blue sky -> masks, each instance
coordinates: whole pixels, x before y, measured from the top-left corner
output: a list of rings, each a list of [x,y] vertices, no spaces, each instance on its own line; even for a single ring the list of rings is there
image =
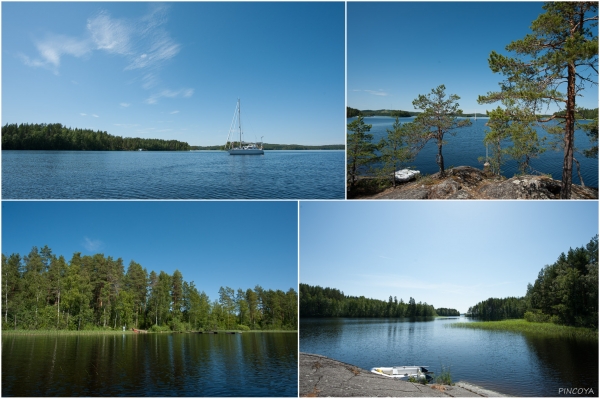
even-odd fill
[[[348,106],[359,109],[398,109],[414,111],[412,102],[420,94],[426,94],[443,83],[446,87],[446,93],[460,96],[459,104],[465,113],[480,112],[494,108],[500,104],[477,105],[477,97],[499,89],[498,83],[504,79],[503,75],[492,73],[487,61],[492,50],[509,56],[504,47],[513,41],[521,39],[530,32],[530,25],[543,11],[541,2],[348,2],[347,61]],[[587,108],[598,108],[598,87],[585,91],[585,97],[577,98],[577,105]]]
[[[491,297],[524,296],[528,282],[533,284],[543,266],[554,263],[561,253],[587,244],[598,231],[598,201],[581,202],[499,201],[353,201],[349,202],[301,202],[300,210],[300,283],[340,289],[347,295],[387,300],[390,295],[407,302],[411,296],[417,301],[466,312],[470,306]]]
[[[344,143],[345,116],[344,79],[344,2],[260,3],[204,2],[153,3],[131,2],[3,2],[2,10],[2,123],[61,123],[67,126],[102,130],[118,136],[184,140],[193,146],[225,144],[238,97],[241,98],[243,127],[246,140],[264,137],[264,141],[271,143],[316,145]]]
[[[123,259],[126,271],[131,260],[138,262],[149,271],[173,273],[178,268],[186,282],[194,281],[197,288],[214,300],[218,299],[218,291],[221,286],[244,290],[260,285],[265,289],[282,290],[297,289],[298,274],[297,237],[297,202],[287,201],[256,202],[252,201],[219,201],[215,202],[151,201],[146,202],[48,201],[40,202],[2,201],[2,253],[8,256],[13,253],[28,254],[34,245],[40,248],[47,244],[56,256],[63,255],[68,262],[76,251],[89,256],[100,252],[107,256]]]

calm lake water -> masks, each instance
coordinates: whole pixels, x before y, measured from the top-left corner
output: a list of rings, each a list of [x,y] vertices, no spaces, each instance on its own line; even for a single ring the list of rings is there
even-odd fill
[[[216,151],[166,152],[54,151],[2,151],[2,199],[345,199],[345,151],[266,151],[262,156],[231,156],[226,152]]]
[[[470,166],[483,169],[483,162],[478,161],[479,156],[485,158],[486,150],[483,139],[488,129],[485,125],[489,118],[481,118],[475,119],[471,118],[472,126],[458,129],[455,137],[447,134],[443,137],[447,143],[443,148],[444,163],[447,170],[452,166]],[[548,150],[536,159],[532,159],[531,166],[538,172],[551,174],[554,179],[562,180],[562,172],[563,152]],[[439,168],[436,163],[437,143],[430,141],[421,151],[413,162],[409,165],[425,174],[432,174],[438,172]],[[581,173],[586,186],[598,187],[598,160],[587,158],[580,154],[575,156],[581,165]],[[373,143],[378,143],[381,138],[387,136],[387,129],[391,129],[396,118],[386,117],[365,117],[364,122],[373,125],[370,132],[374,137]],[[589,138],[583,131],[577,130],[575,136],[575,146],[587,150],[590,146]],[[515,161],[509,161],[502,168],[504,176],[511,177],[518,172],[518,167]],[[577,174],[575,165],[573,165],[573,183],[580,184],[580,180]],[[539,137],[547,136],[544,130],[536,127]],[[414,117],[400,119],[400,123],[412,122]],[[357,118],[349,118],[349,123]]]
[[[254,396],[297,397],[298,334],[294,333],[246,333],[237,335],[213,334],[169,334],[52,336],[2,336],[2,396],[202,396],[206,397],[231,396],[235,397]]]
[[[504,332],[475,330],[449,327],[449,323],[470,321],[463,317],[459,319],[431,319],[427,321],[410,321],[406,320],[341,318],[333,319],[300,319],[300,351],[322,355],[369,370],[376,366],[415,365],[430,366],[430,371],[440,374],[441,366],[450,367],[453,381],[463,381],[513,396],[558,396],[559,388],[593,388],[594,396],[598,396],[598,344],[584,344],[566,340],[545,338]]]

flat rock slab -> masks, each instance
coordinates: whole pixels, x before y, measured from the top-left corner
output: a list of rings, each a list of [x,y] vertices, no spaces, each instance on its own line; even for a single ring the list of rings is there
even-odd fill
[[[360,197],[364,199],[560,199],[561,182],[546,176],[521,175],[508,179],[495,176],[488,176],[485,172],[473,167],[465,166],[461,166],[446,170],[444,178],[437,173],[431,175],[412,182],[399,184],[396,188],[391,188],[372,196]],[[598,189],[573,184],[571,199],[598,199]]]
[[[466,383],[458,383],[454,386],[440,385],[424,385],[380,376],[346,363],[340,362],[321,355],[301,353],[299,359],[300,366],[299,391],[301,397],[486,397],[505,396],[495,392],[486,390]]]

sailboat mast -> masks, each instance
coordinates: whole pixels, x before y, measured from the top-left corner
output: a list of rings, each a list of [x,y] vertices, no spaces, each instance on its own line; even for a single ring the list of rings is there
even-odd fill
[[[240,134],[240,141],[239,145],[241,149],[242,147],[242,137],[241,120],[241,107],[240,100],[238,97],[238,119]]]

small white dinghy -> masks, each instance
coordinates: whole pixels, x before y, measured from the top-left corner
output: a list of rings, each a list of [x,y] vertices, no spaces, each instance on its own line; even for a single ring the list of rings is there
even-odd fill
[[[402,169],[395,172],[395,180],[401,182],[405,182],[413,179],[419,176],[420,175],[420,171],[407,169]]]
[[[407,380],[412,377],[418,380],[432,378],[429,374],[433,373],[428,371],[427,366],[396,366],[392,367],[376,367],[371,369],[371,372],[380,375],[387,377]]]

